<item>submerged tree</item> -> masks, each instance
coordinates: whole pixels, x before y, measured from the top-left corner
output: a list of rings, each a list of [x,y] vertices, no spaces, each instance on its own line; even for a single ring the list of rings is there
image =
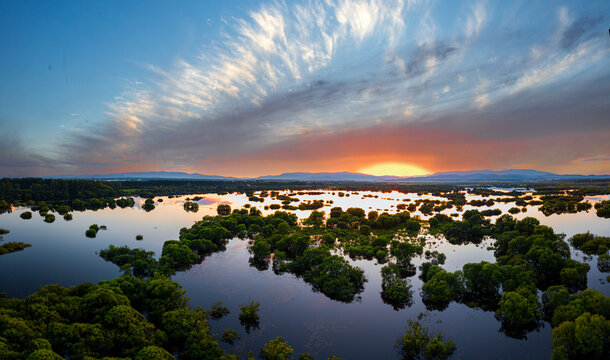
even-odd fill
[[[381,269],[382,281],[382,289],[381,296],[383,301],[391,306],[396,310],[403,309],[406,307],[411,306],[413,292],[411,289],[412,287],[407,280],[402,278],[400,266],[393,264],[388,264]]]
[[[453,340],[444,341],[442,333],[440,333],[435,336],[429,335],[428,328],[424,327],[419,321],[409,320],[405,333],[397,343],[397,347],[403,360],[441,360],[449,358],[456,348]]]
[[[239,305],[240,311],[239,318],[240,322],[245,328],[248,333],[250,332],[250,329],[255,329],[259,327],[259,318],[258,311],[260,307],[260,302],[251,301],[251,303],[246,305]]]

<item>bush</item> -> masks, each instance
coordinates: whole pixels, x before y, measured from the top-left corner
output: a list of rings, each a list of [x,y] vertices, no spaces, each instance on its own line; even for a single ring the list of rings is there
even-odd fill
[[[32,212],[28,211],[26,211],[22,213],[21,212],[20,217],[23,219],[31,219],[32,217]]]
[[[20,251],[26,248],[31,246],[32,245],[28,243],[18,242],[7,242],[7,243],[0,245],[0,255],[2,255],[14,252]]]
[[[401,270],[399,265],[395,264],[389,264],[381,268],[382,282],[382,290],[381,297],[384,302],[392,306],[396,310],[402,309],[411,305],[413,292],[411,289],[412,287],[406,279],[401,278]]]
[[[286,360],[290,359],[289,356],[294,352],[293,348],[289,346],[287,342],[283,341],[283,338],[280,336],[275,339],[268,342],[264,345],[259,354],[259,357],[264,360]]]
[[[220,301],[214,303],[208,312],[211,318],[216,320],[221,318],[229,314],[229,310],[225,305],[224,307]]]
[[[136,355],[135,360],[175,360],[174,356],[164,349],[158,346],[148,346],[141,349]]]
[[[402,359],[406,360],[415,359],[430,359],[441,360],[449,358],[456,348],[452,340],[445,342],[441,333],[433,337],[428,334],[428,328],[423,327],[418,321],[408,320],[408,324],[405,333],[397,344]]]
[[[234,341],[240,338],[239,334],[234,330],[232,329],[225,329],[220,339],[222,341],[231,345],[235,342]]]
[[[524,328],[536,324],[540,315],[540,305],[536,294],[532,293],[529,289],[521,288],[515,291],[506,292],[502,294],[502,298],[499,303],[499,309],[496,313],[496,317],[501,321],[506,328]]]
[[[602,272],[610,272],[610,255],[608,254],[603,254],[598,257],[597,262],[597,266],[599,271]]]
[[[251,303],[246,305],[239,305],[240,311],[239,318],[240,322],[245,328],[248,334],[251,328],[258,328],[259,324],[259,318],[258,311],[260,307],[260,302],[251,301]]]

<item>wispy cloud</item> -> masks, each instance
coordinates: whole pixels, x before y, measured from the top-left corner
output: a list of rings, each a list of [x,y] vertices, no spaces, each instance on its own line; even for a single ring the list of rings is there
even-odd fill
[[[516,132],[515,127],[531,125],[537,129],[543,117],[562,137],[574,129],[555,110],[562,109],[601,127],[599,115],[610,109],[608,103],[601,101],[607,88],[599,81],[610,77],[610,69],[603,63],[610,51],[605,27],[603,37],[598,33],[603,23],[601,15],[580,12],[576,7],[557,7],[549,2],[548,9],[557,17],[547,25],[548,32],[527,32],[538,26],[539,10],[516,4],[497,4],[484,1],[455,4],[441,4],[430,1],[376,0],[313,0],[300,2],[271,2],[250,10],[244,18],[209,19],[211,23],[222,23],[216,42],[202,44],[202,50],[193,55],[175,59],[172,67],[149,65],[150,79],[134,79],[108,106],[107,120],[101,124],[64,133],[56,148],[62,151],[51,159],[60,171],[80,172],[92,168],[103,169],[140,166],[176,168],[196,164],[217,173],[225,159],[243,159],[249,154],[262,154],[279,146],[317,137],[328,138],[375,127],[423,124],[431,132],[460,124],[453,132],[467,138],[465,131],[479,131],[492,136]],[[599,144],[581,158],[606,156],[610,149]],[[222,170],[239,176],[239,166]],[[558,103],[562,99],[571,92],[572,100]],[[558,114],[560,121],[541,114]]]
[[[471,39],[476,36],[480,33],[487,18],[486,8],[484,2],[478,2],[472,6],[472,13],[467,19],[465,25],[465,34],[466,38]]]

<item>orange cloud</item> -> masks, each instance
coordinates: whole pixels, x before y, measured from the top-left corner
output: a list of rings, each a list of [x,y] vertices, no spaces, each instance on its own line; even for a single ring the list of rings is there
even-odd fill
[[[382,126],[338,133],[319,135],[310,134],[267,149],[241,156],[231,157],[194,166],[200,172],[239,176],[256,176],[296,171],[357,171],[380,162],[405,162],[434,172],[455,170],[525,168],[559,172],[610,173],[608,166],[578,161],[591,154],[608,154],[610,150],[605,140],[610,136],[609,131],[587,132],[541,138],[533,137],[515,140],[490,139],[450,129],[441,129],[423,126]]]

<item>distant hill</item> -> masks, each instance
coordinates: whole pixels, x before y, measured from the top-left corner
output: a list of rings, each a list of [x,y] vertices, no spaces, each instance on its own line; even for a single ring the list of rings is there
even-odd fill
[[[541,181],[564,180],[593,179],[610,178],[610,175],[581,175],[573,174],[561,175],[548,172],[544,172],[530,169],[511,169],[507,170],[496,171],[488,170],[455,171],[449,172],[440,172],[430,175],[414,177],[403,177],[395,181],[418,182],[480,182],[484,181],[489,182],[534,182]]]
[[[277,175],[262,176],[255,179],[260,180],[289,180],[312,181],[359,181],[363,182],[372,181],[387,181],[400,179],[400,177],[394,176],[377,176],[359,173],[345,172],[322,172],[318,173],[300,172],[294,172],[292,173],[285,173]]]
[[[171,172],[162,171],[158,172],[143,172],[121,173],[108,174],[86,175],[65,175],[49,176],[44,178],[57,179],[84,179],[107,180],[147,180],[151,179],[186,180],[190,179],[195,180],[234,180],[235,178],[213,175],[205,175],[194,173],[193,174],[182,172]]]
[[[528,169],[511,169],[502,171],[484,170],[440,172],[431,175],[407,177],[389,176],[377,176],[359,173],[347,172],[321,172],[317,173],[303,172],[296,172],[250,178],[240,178],[180,172],[142,172],[88,175],[62,175],[45,177],[53,179],[84,179],[107,180],[149,180],[156,179],[179,180],[246,180],[291,181],[323,181],[384,182],[456,182],[460,183],[469,182],[530,182],[560,180],[598,179],[610,179],[610,175],[586,175],[570,174],[562,175]]]

